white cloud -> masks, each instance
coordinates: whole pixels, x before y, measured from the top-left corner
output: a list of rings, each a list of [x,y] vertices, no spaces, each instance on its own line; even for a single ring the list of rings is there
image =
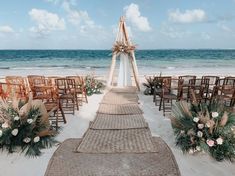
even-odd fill
[[[59,18],[59,17],[57,14],[48,12],[48,11],[40,9],[32,9],[29,13],[29,14],[31,18],[36,24],[37,25],[32,27],[31,26],[30,31],[36,33],[41,36],[47,34],[48,34],[52,31],[60,30],[64,30],[65,28],[65,22],[63,18]]]
[[[67,13],[67,17],[69,22],[74,25],[76,26],[80,26],[85,25],[85,26],[94,27],[95,24],[93,20],[92,21],[87,12],[87,11],[78,10],[72,9],[70,3],[69,4],[66,0],[62,5],[64,9]]]
[[[136,4],[133,3],[128,6],[124,7],[125,15],[127,19],[128,20],[138,29],[141,31],[146,32],[151,30],[151,28],[148,21],[148,18],[146,17],[141,16],[141,14],[139,10],[139,6]]]
[[[173,22],[178,23],[191,23],[202,22],[206,21],[207,17],[205,11],[201,9],[186,10],[185,12],[182,12],[178,9],[174,10],[176,11],[170,11],[168,14],[168,19]]]
[[[7,25],[3,26],[0,26],[0,33],[6,33],[4,34],[9,33],[14,33],[14,30],[12,29],[13,28]]]
[[[219,29],[220,27],[223,31],[228,32],[232,32],[233,30],[231,28],[224,24],[220,23],[218,23]]]

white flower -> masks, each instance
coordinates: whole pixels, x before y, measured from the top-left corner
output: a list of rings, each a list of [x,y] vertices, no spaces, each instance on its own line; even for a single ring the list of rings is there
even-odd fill
[[[207,143],[209,147],[213,147],[214,145],[214,141],[213,140],[209,140],[209,139],[205,142]]]
[[[14,137],[15,136],[18,134],[18,129],[16,128],[17,129],[13,129],[11,133]]]
[[[201,147],[200,146],[196,146],[196,150],[199,151],[201,151]]]
[[[33,122],[33,119],[27,119],[27,123],[30,124]]]
[[[198,128],[201,129],[205,128],[204,127],[204,124],[198,124]]]
[[[191,148],[189,151],[189,154],[193,154],[194,152],[193,148],[192,150]]]
[[[203,135],[204,134],[200,131],[198,131],[197,134],[198,137],[202,137]]]
[[[14,121],[17,121],[21,118],[19,116],[15,116],[14,119]]]
[[[218,112],[212,112],[212,117],[215,118],[219,116]]]
[[[1,129],[0,131],[0,137],[1,137],[3,132],[2,131]]]
[[[22,140],[26,143],[29,143],[31,140],[31,138],[27,137]]]
[[[185,134],[185,132],[186,131],[182,130],[181,129],[180,134]]]
[[[223,143],[223,139],[222,138],[218,138],[217,140],[216,138],[216,141],[218,145],[222,145]]]
[[[40,141],[40,137],[39,136],[35,136],[37,137],[34,137],[33,141],[35,142],[33,143],[36,143]]]
[[[198,117],[194,117],[193,120],[193,121],[197,123],[199,120],[199,118]]]
[[[8,128],[9,126],[7,122],[5,122],[2,124],[2,128]]]
[[[205,126],[208,128],[210,128],[210,123],[208,121]]]

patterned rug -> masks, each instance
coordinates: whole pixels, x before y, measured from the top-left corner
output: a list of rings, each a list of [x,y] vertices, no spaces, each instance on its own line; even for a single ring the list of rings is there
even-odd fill
[[[78,153],[74,153],[75,148],[78,146],[82,139],[68,139],[62,143],[58,149],[55,152],[50,160],[46,171],[45,176],[180,176],[180,172],[177,164],[175,160],[174,156],[171,151],[166,144],[161,138],[153,137],[152,140],[157,150],[157,153],[149,153],[139,154],[127,153],[119,154],[94,154]]]
[[[147,128],[148,126],[148,124],[146,123],[142,114],[130,115],[119,115],[101,114],[97,114],[97,115],[94,121],[91,125],[90,128],[93,129],[124,129],[143,128]]]

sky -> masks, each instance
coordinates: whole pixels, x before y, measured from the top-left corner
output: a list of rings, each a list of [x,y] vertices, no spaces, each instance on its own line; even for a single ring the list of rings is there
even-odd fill
[[[235,49],[235,0],[115,0],[16,0],[0,0],[0,49],[111,49],[115,39],[120,16],[125,16],[127,26],[132,42],[137,45],[137,49],[205,49],[209,48],[218,49]]]

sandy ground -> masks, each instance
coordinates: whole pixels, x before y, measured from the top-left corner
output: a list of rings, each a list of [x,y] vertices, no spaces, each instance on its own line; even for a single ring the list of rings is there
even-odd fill
[[[231,163],[227,161],[222,162],[218,162],[211,158],[206,154],[201,153],[193,155],[187,154],[183,154],[181,150],[175,146],[174,139],[174,135],[171,126],[170,120],[166,117],[164,117],[162,111],[158,111],[158,106],[155,106],[152,100],[152,96],[146,96],[141,93],[139,95],[141,107],[144,112],[144,116],[149,125],[153,136],[159,136],[168,144],[172,151],[175,157],[179,167],[182,176],[235,176],[235,163]]]
[[[170,120],[162,115],[162,110],[160,113],[157,108],[152,101],[152,96],[144,96],[141,90],[139,94],[140,100],[140,105],[144,112],[144,116],[150,127],[153,136],[159,136],[169,145],[172,150],[174,154],[180,169],[182,176],[235,176],[235,163],[226,162],[217,162],[211,158],[206,154],[188,155],[190,154],[185,155],[175,146],[174,141],[174,137],[172,129],[170,124]],[[21,175],[28,176],[43,176],[45,172],[48,163],[54,151],[56,150],[57,146],[52,147],[54,148],[44,150],[43,156],[36,158],[28,158],[21,154],[16,153],[8,155],[5,151],[1,152],[0,157],[0,161],[1,171],[0,176],[17,176]],[[87,129],[90,121],[94,119],[97,110],[100,102],[103,96],[103,94],[99,95],[94,95],[89,98],[89,103],[83,105],[80,109],[80,111],[76,112],[75,116],[71,115],[67,116],[68,123],[64,125],[62,130],[57,138],[58,141],[62,141],[68,138],[80,138],[84,133]]]
[[[56,145],[52,148],[43,150],[43,155],[37,158],[29,158],[24,156],[24,154],[14,153],[12,154],[8,154],[4,151],[0,153],[0,167],[1,169],[0,176],[43,176],[46,170],[48,162],[53,154],[57,147]],[[84,103],[80,110],[73,115],[66,115],[67,124],[63,124],[63,129],[59,132],[61,133],[57,136],[57,140],[61,142],[68,138],[81,138],[89,126],[89,122],[93,120],[96,114],[96,112],[99,106],[99,102],[102,100],[103,94],[95,95],[88,98],[89,103],[87,104]]]

